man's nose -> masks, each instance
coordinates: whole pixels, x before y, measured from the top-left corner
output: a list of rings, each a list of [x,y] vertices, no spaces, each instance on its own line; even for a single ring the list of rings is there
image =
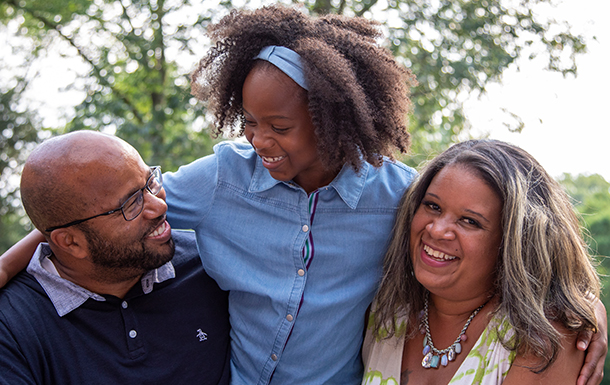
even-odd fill
[[[142,214],[149,218],[157,218],[160,216],[165,214],[167,210],[167,205],[165,201],[165,191],[162,187],[157,195],[154,195],[147,190],[145,190],[144,195],[143,210]]]

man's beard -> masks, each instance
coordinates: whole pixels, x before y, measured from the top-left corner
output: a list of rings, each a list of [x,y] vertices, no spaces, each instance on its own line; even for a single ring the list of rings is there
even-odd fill
[[[145,244],[145,238],[129,241],[124,239],[112,241],[107,239],[103,239],[94,231],[86,226],[82,228],[89,245],[90,257],[92,262],[96,268],[96,278],[101,281],[110,282],[120,282],[138,277],[147,272],[163,265],[173,258],[175,250],[175,245],[172,238],[165,245],[155,245],[159,250],[152,250]]]

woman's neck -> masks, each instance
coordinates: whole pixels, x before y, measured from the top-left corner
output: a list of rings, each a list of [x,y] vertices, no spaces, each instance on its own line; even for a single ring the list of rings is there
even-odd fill
[[[497,297],[488,293],[485,293],[474,297],[458,300],[443,298],[430,293],[429,304],[430,312],[434,314],[437,317],[444,319],[454,319],[458,320],[462,319],[466,320],[477,308],[485,304],[497,302]]]

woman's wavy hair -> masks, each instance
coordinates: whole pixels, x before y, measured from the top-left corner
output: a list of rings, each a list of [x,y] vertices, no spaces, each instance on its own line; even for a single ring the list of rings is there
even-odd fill
[[[375,39],[382,37],[377,23],[361,18],[353,18],[331,15],[315,18],[289,7],[270,6],[255,10],[234,10],[208,29],[213,45],[191,76],[192,92],[198,99],[207,103],[207,108],[213,113],[215,122],[214,135],[234,136],[243,134],[245,125],[242,108],[242,87],[247,76],[255,63],[254,57],[266,46],[273,45],[284,46],[298,53],[302,59],[309,90],[307,94],[309,109],[316,131],[319,156],[328,169],[337,170],[346,163],[359,170],[363,160],[380,167],[384,156],[391,158],[396,150],[406,152],[411,142],[406,128],[408,111],[410,107],[409,92],[415,80],[409,71],[397,64],[389,50],[380,46]]]
[[[579,219],[567,195],[559,185],[529,153],[515,146],[496,140],[471,140],[454,145],[430,162],[403,197],[393,232],[393,237],[384,262],[384,275],[375,301],[374,328],[379,338],[397,334],[396,315],[405,312],[411,321],[408,332],[411,336],[419,326],[414,320],[423,307],[426,290],[414,277],[410,253],[410,224],[433,178],[444,168],[450,165],[459,165],[473,171],[497,193],[502,202],[502,225],[503,237],[499,252],[495,288],[500,304],[496,311],[497,315],[507,317],[515,332],[514,337],[503,344],[512,351],[531,353],[540,358],[540,365],[531,369],[538,372],[547,368],[555,359],[559,349],[561,335],[550,322],[557,322],[572,331],[596,330],[597,326],[592,298],[599,295],[599,281],[582,235]]]

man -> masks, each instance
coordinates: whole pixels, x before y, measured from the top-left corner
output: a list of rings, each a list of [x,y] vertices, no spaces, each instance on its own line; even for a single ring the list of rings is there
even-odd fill
[[[227,296],[203,270],[198,257],[194,236],[188,232],[172,232],[165,219],[166,207],[160,167],[147,167],[135,149],[118,138],[90,131],[80,131],[47,140],[30,155],[23,170],[21,192],[24,206],[33,223],[44,235],[47,241],[39,246],[26,271],[22,272],[0,292],[0,384],[226,384],[229,380],[229,329]]]

